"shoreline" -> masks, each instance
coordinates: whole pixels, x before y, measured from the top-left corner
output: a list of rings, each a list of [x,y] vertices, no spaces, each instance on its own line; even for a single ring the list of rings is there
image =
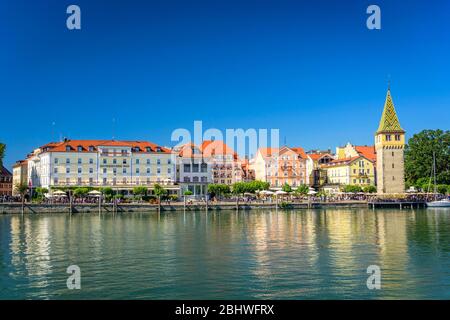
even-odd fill
[[[135,204],[120,204],[116,206],[112,204],[103,204],[100,209],[98,204],[93,203],[73,204],[71,208],[69,204],[35,204],[25,203],[23,213],[24,214],[70,213],[72,211],[73,214],[80,213],[107,213],[158,212],[159,208],[158,204],[149,204],[145,203]],[[372,203],[365,201],[346,201],[342,202],[315,202],[309,203],[305,202],[299,203],[290,203],[286,206],[278,205],[278,209],[284,210],[307,209],[342,208],[368,208],[372,209],[379,208],[385,208],[410,209],[425,207],[423,203],[401,203],[397,202],[387,203]],[[183,203],[161,204],[160,211],[203,211],[207,209],[212,211],[233,210],[241,210],[276,209],[277,203],[253,203],[249,204],[243,203],[239,203],[238,208],[235,202],[230,202],[226,203],[209,203],[207,207],[205,203],[197,204],[187,204],[185,207]],[[0,214],[22,214],[22,203],[0,203]]]

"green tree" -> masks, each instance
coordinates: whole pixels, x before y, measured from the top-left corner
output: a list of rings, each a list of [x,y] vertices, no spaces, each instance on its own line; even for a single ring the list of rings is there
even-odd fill
[[[438,193],[443,194],[445,194],[443,195],[447,194],[447,191],[449,186],[442,184],[435,186],[438,188],[436,188]]]
[[[36,199],[40,201],[44,198],[45,194],[46,194],[50,191],[46,188],[42,187],[36,187],[33,195],[33,199]]]
[[[367,185],[369,186],[365,186],[363,189],[363,192],[368,193],[375,193],[377,192],[377,188],[376,187],[372,185]]]
[[[295,193],[302,195],[307,195],[309,191],[309,186],[305,184],[303,184],[296,188]]]
[[[24,197],[27,193],[28,192],[28,188],[27,184],[23,183],[18,183],[14,186],[16,194],[17,193],[20,194],[20,195],[23,199]]]
[[[439,130],[424,130],[419,133],[413,135],[409,140],[405,148],[405,176],[408,183],[415,186],[419,179],[427,179],[427,184],[431,173],[433,160],[433,152],[435,153],[436,165],[436,179],[438,184],[450,184],[450,131],[445,131],[437,129]]]
[[[147,196],[148,192],[148,191],[147,187],[143,186],[135,186],[132,191],[135,196],[140,197],[141,201],[144,196]]]
[[[225,184],[209,184],[208,187],[208,193],[212,193],[218,196],[221,196],[226,195],[231,193],[231,190],[229,186]]]
[[[159,184],[155,184],[153,189],[154,193],[158,198],[158,202],[160,205],[161,201],[161,197],[166,195],[169,192]]]
[[[424,177],[417,179],[412,185],[419,189],[420,189],[423,191],[427,191],[429,187],[429,185],[432,190],[432,186],[430,186],[431,181],[430,178],[431,177]]]
[[[154,194],[159,197],[160,197],[167,194],[167,190],[163,188],[160,184],[155,184],[154,187]]]
[[[292,192],[292,189],[290,185],[286,183],[282,186],[282,191],[289,193]]]
[[[14,187],[16,193],[20,194],[21,199],[22,211],[22,215],[24,212],[25,194],[26,195],[28,191],[28,187],[27,184],[23,183],[17,183]]]
[[[111,199],[114,193],[113,189],[110,187],[103,187],[101,188],[100,189],[100,193],[101,191],[103,195],[104,195],[106,199]]]
[[[185,196],[188,196],[193,195],[193,192],[189,190],[185,190],[184,193]]]
[[[349,193],[353,193],[362,192],[362,188],[360,186],[354,185],[345,185],[343,189],[343,191]]]
[[[262,181],[258,180],[254,180],[254,181],[247,182],[247,186],[248,190],[247,192],[254,193],[256,193],[256,191],[268,190],[270,186],[271,185],[267,182]]]
[[[75,197],[79,197],[79,198],[83,197],[87,195],[89,191],[89,188],[85,187],[78,187],[73,190],[73,194]]]
[[[250,192],[248,183],[244,182],[237,182],[233,184],[231,189],[233,194],[236,195],[242,194],[242,195],[246,192]]]
[[[6,146],[6,145],[0,142],[0,166],[4,165],[3,164],[3,159],[5,154]]]

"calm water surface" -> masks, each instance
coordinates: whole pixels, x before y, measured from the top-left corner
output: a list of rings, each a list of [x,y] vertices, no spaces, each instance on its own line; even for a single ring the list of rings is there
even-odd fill
[[[450,299],[450,209],[402,210],[333,209],[328,210],[270,211],[235,212],[231,211],[209,212],[191,212],[105,215],[85,214],[69,216],[65,214],[56,215],[0,216],[0,299],[335,299],[420,299]],[[368,265],[379,265],[382,272],[382,290],[367,290]],[[66,268],[74,263],[81,268],[81,290],[68,290]]]

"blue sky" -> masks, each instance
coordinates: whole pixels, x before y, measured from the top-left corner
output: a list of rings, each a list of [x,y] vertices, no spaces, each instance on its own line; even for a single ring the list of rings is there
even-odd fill
[[[279,128],[282,142],[285,136],[288,145],[311,148],[334,148],[349,141],[356,144],[372,144],[385,98],[388,74],[391,78],[391,91],[401,123],[409,136],[423,129],[449,129],[450,81],[450,1],[389,1],[293,1],[237,0],[85,1],[48,1],[0,0],[0,97],[1,119],[0,140],[8,145],[5,163],[8,167],[36,147],[61,136],[73,139],[107,139],[111,138],[148,140],[171,146],[170,135],[175,128],[193,129],[193,120],[203,120],[203,128]],[[69,31],[66,27],[66,7],[71,4],[80,5],[82,13],[82,31]],[[366,9],[372,3],[381,7],[382,30],[366,29]]]

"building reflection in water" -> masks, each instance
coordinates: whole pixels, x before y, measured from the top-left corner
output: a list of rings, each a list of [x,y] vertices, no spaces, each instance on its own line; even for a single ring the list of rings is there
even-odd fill
[[[450,213],[430,210],[402,210],[329,209],[288,211],[279,210],[249,211],[172,212],[143,214],[93,215],[89,214],[26,216],[0,216],[2,258],[3,264],[0,282],[8,288],[6,293],[9,298],[60,298],[211,299],[232,299],[373,298],[395,298],[450,297],[447,289],[450,283]],[[82,271],[82,290],[78,292],[68,291],[65,284],[67,278],[66,269],[71,264],[78,264]],[[366,287],[368,265],[379,265],[382,273],[382,290],[372,291]]]

